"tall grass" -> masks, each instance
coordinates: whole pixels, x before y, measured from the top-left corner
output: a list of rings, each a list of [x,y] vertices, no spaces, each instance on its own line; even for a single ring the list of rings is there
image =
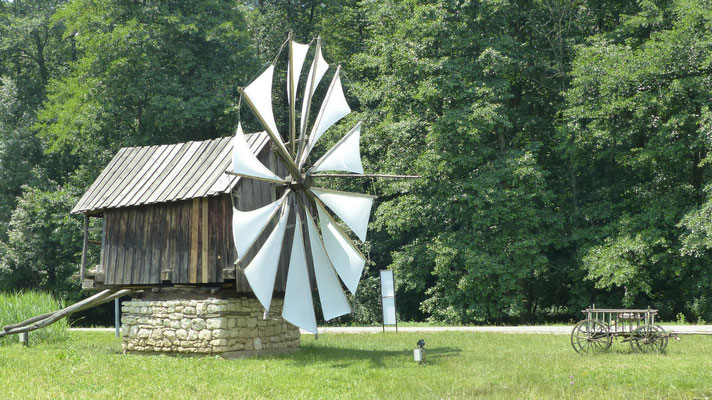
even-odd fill
[[[35,316],[49,312],[58,310],[62,307],[61,303],[54,299],[50,294],[46,293],[31,291],[26,292],[8,293],[0,293],[0,329],[6,325],[18,323]],[[47,327],[29,333],[30,344],[34,344],[42,342],[50,342],[68,339],[68,323],[66,319],[62,319]],[[10,335],[0,339],[0,345],[18,341],[17,335]]]

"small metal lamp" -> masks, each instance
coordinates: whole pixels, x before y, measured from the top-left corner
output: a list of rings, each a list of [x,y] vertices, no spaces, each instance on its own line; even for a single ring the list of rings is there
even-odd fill
[[[417,347],[414,351],[414,361],[421,363],[424,363],[425,355],[425,343],[424,339],[420,339],[417,343]]]

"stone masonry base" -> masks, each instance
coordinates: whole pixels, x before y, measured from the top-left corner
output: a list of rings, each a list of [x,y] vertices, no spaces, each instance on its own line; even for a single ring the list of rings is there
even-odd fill
[[[273,299],[267,319],[263,319],[264,310],[257,299],[244,297],[238,298],[222,298],[208,297],[200,299],[143,299],[124,302],[122,306],[122,326],[123,348],[125,352],[151,354],[219,355],[230,358],[263,354],[271,354],[298,350],[300,343],[300,330],[281,318],[283,299]]]

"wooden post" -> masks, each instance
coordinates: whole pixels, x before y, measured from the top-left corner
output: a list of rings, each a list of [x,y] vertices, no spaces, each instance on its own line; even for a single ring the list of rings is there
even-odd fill
[[[86,264],[88,245],[88,234],[89,216],[85,212],[84,217],[84,235],[82,255],[80,270],[80,283],[83,283],[85,276]]]
[[[293,73],[294,69],[293,61],[293,47],[292,32],[290,31],[288,36],[289,48],[289,59],[288,70],[289,92],[288,94],[290,106],[290,120],[289,127],[290,133],[289,135],[291,143],[291,154],[296,160],[295,131],[295,113],[296,93]]]
[[[396,285],[395,278],[395,274],[393,274],[393,279],[394,299],[394,312],[396,316],[395,321],[395,330],[397,334],[398,332],[397,311],[397,306],[395,292]]]
[[[113,301],[115,302],[114,306],[115,314],[115,335],[117,338],[120,337],[120,306],[119,299],[118,297]]]
[[[316,73],[318,65],[318,56],[321,50],[321,39],[318,35],[317,38],[314,55],[314,60],[311,73],[312,77],[309,88],[305,88],[305,97],[301,100],[306,103],[305,113],[302,116],[302,124],[300,127],[299,147],[295,159],[298,163],[301,158],[306,144],[306,132],[308,124],[308,118],[310,110],[311,100],[315,86],[316,77]]]

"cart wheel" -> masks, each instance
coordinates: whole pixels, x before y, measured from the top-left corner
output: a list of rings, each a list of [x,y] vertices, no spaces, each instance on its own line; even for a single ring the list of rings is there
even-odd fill
[[[665,330],[660,325],[648,326],[644,325],[635,329],[631,334],[630,339],[631,348],[634,352],[649,353],[661,353],[665,351],[668,343],[668,338]]]
[[[665,351],[668,344],[668,340],[669,338],[666,331],[665,332],[664,328],[659,325],[655,325],[656,329],[658,330],[661,335],[661,340],[662,344],[661,348],[661,352]]]
[[[594,353],[603,353],[610,349],[612,342],[612,337],[606,325],[599,321],[587,319],[582,321],[575,325],[571,334],[571,343],[574,350],[579,354]]]

